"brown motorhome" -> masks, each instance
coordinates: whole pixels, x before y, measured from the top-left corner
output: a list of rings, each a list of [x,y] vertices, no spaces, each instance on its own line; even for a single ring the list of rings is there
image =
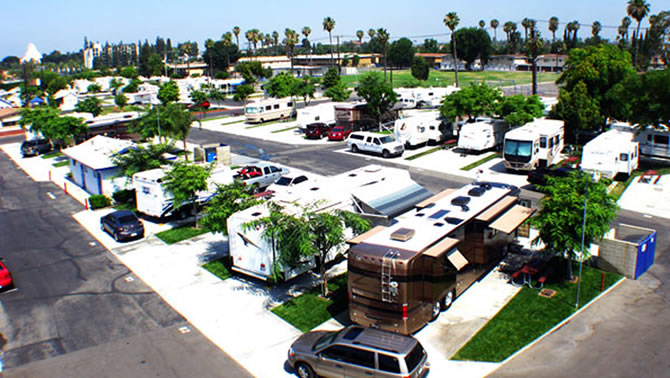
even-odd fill
[[[515,231],[534,211],[519,204],[519,189],[510,185],[495,183],[474,183],[457,190],[446,190],[416,205],[416,208],[396,218],[395,223],[389,226],[379,226],[349,241],[351,246],[348,255],[348,286],[350,319],[361,325],[407,334],[417,331],[449,307],[453,300],[500,261],[509,245],[515,238]]]

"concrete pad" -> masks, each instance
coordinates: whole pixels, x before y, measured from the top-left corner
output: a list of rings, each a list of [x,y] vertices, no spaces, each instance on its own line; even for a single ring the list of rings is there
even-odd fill
[[[642,176],[634,178],[626,190],[620,198],[618,204],[621,208],[658,217],[666,218],[670,218],[670,177],[666,176],[652,176],[649,182],[645,182]]]

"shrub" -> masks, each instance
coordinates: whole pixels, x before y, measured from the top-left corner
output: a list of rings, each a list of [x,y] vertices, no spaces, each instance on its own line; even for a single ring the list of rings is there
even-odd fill
[[[104,195],[91,195],[88,200],[90,205],[90,208],[93,210],[102,208],[107,207],[111,205],[111,199],[108,197]]]
[[[120,190],[113,193],[112,197],[115,203],[128,203],[135,202],[135,190],[133,189],[127,190],[129,189],[122,189],[124,190]]]

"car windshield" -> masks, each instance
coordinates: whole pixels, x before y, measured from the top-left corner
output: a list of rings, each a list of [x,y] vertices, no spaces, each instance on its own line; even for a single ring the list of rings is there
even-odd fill
[[[344,130],[343,127],[334,127],[332,130],[332,132],[342,132]]]
[[[328,333],[320,338],[314,345],[312,349],[313,350],[321,349],[332,342],[344,329],[342,330]]]
[[[260,110],[256,107],[246,107],[245,109],[245,113],[248,114],[257,114],[259,111]]]
[[[506,140],[505,143],[504,152],[506,155],[510,155],[527,157],[531,157],[532,147],[532,142],[528,141],[524,141]]]
[[[394,139],[391,135],[387,135],[379,138],[382,144],[389,143],[394,141]]]
[[[425,354],[424,350],[420,343],[417,342],[416,346],[412,350],[405,358],[406,366],[407,364],[408,373],[413,371],[423,358]]]
[[[136,223],[137,219],[135,216],[129,215],[124,215],[126,216],[121,216],[119,219],[119,223],[124,224]]]
[[[286,186],[290,185],[292,178],[285,177],[281,177],[275,184],[275,185]]]

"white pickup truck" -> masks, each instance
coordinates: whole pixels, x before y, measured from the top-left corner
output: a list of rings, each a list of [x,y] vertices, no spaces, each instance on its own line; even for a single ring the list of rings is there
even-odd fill
[[[393,137],[394,136],[368,132],[353,132],[347,140],[347,144],[350,150],[355,153],[362,151],[378,154],[385,158],[402,155],[404,151],[404,146]]]
[[[266,163],[256,163],[258,164],[247,165],[238,170],[236,174],[232,178],[242,181],[246,185],[254,187],[257,191],[274,183],[281,178],[282,175],[289,173],[289,169],[279,167]]]

